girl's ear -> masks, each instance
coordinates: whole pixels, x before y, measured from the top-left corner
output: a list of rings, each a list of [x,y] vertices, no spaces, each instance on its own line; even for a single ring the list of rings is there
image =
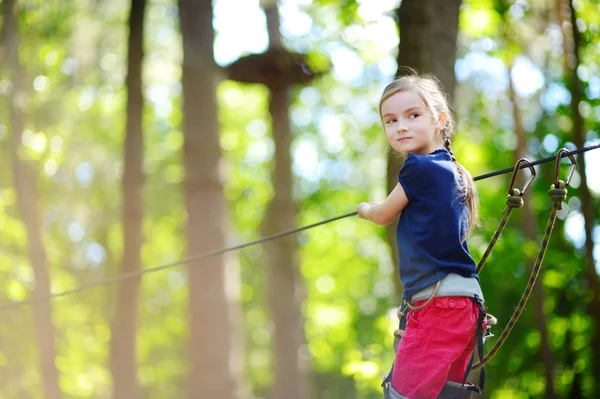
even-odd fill
[[[438,128],[441,130],[445,127],[448,120],[448,116],[447,113],[442,111],[442,112],[439,113],[438,120]]]

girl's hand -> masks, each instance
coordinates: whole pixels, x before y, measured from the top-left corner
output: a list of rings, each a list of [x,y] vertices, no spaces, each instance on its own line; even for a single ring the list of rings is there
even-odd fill
[[[382,203],[360,203],[358,207],[358,216],[363,219],[366,219],[378,225],[387,225],[392,223],[397,220],[398,216],[408,203],[408,199],[401,184],[398,183],[387,198]]]
[[[364,202],[360,203],[357,210],[358,210],[358,216],[363,219],[369,220],[368,215],[369,210],[370,210],[373,205],[373,204],[372,204]]]

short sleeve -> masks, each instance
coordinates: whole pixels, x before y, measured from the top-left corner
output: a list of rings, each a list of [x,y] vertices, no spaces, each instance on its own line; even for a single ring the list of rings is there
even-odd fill
[[[420,172],[421,167],[420,166],[418,157],[409,153],[398,175],[398,181],[402,186],[409,201],[413,199],[415,195],[418,195],[423,179]]]

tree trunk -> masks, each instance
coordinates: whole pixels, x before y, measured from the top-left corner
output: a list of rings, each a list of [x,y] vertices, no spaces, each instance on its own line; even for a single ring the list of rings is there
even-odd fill
[[[44,297],[50,295],[50,285],[46,253],[44,245],[40,208],[38,202],[37,174],[33,165],[28,161],[21,158],[22,149],[21,144],[21,136],[25,128],[25,118],[22,101],[25,93],[25,80],[24,67],[20,65],[18,52],[19,46],[19,33],[16,16],[18,11],[14,0],[5,0],[3,6],[4,16],[3,38],[8,59],[8,63],[12,76],[12,90],[9,99],[11,105],[10,112],[11,126],[10,130],[11,138],[11,158],[14,183],[19,211],[27,233],[27,245],[28,257],[34,272],[35,280],[34,297]],[[52,321],[50,300],[43,300],[32,304],[34,310],[36,343],[39,349],[43,395],[45,399],[58,399],[62,396],[58,382],[58,372],[54,362],[56,357],[55,342],[55,331]]]
[[[569,392],[567,397],[570,399],[581,399],[585,398],[582,387],[583,383],[582,372],[575,370],[575,365],[577,361],[577,355],[574,349],[574,337],[578,335],[579,333],[575,331],[570,323],[565,335],[565,344],[564,344],[566,353],[565,358],[565,368],[569,370],[573,371],[573,378]],[[569,309],[568,317],[576,313],[577,306],[570,301],[565,301]],[[561,298],[561,300],[565,300]]]
[[[142,193],[144,176],[142,170],[143,150],[142,114],[144,102],[142,92],[143,37],[145,0],[132,0],[129,20],[128,67],[126,80],[127,98],[126,133],[124,151],[124,172],[122,180],[122,219],[124,235],[124,250],[121,269],[122,275],[138,271],[141,265],[142,229]],[[139,399],[140,395],[137,374],[137,342],[136,337],[138,328],[140,276],[119,281],[117,288],[117,297],[115,305],[115,315],[112,327],[110,354],[111,358],[110,368],[113,381],[113,398]]]
[[[581,184],[579,190],[582,211],[584,219],[586,260],[585,275],[588,284],[589,294],[585,296],[590,298],[588,311],[594,326],[591,341],[592,353],[592,375],[600,377],[600,281],[596,272],[593,251],[594,245],[592,233],[595,216],[592,197],[588,186],[585,157],[581,155],[578,160],[578,170],[581,177]],[[571,112],[573,120],[573,143],[579,148],[583,148],[585,141],[585,128],[583,118],[579,111],[579,105],[583,99],[582,84],[577,75],[577,70],[580,64],[579,52],[580,48],[580,35],[576,25],[576,14],[572,0],[558,0],[558,16],[562,27],[564,46],[565,62],[568,84],[571,95]],[[597,397],[600,393],[600,385],[596,381],[593,397]]]
[[[273,343],[273,355],[275,379],[271,394],[271,399],[301,399],[314,396],[308,394],[308,379],[311,368],[310,358],[299,356],[306,344],[304,332],[304,323],[301,312],[301,304],[303,297],[302,277],[299,268],[297,236],[288,236],[265,244],[268,272],[269,306],[274,326]],[[267,83],[270,91],[269,109],[271,118],[272,135],[275,146],[274,153],[273,178],[274,196],[268,205],[262,227],[262,234],[269,235],[294,228],[296,224],[296,208],[293,196],[293,186],[291,145],[292,141],[289,114],[288,84],[277,83],[282,76],[275,75],[271,84]],[[279,9],[276,1],[262,3],[266,16],[269,41],[269,50],[284,50],[281,38]],[[287,71],[281,71],[283,76]]]
[[[296,236],[288,236],[265,244],[268,263],[269,304],[275,328],[274,339],[274,357],[275,383],[272,399],[302,399],[306,397],[305,376],[301,369],[301,360],[298,355],[301,348],[305,343],[302,318],[299,301],[301,294],[299,285],[301,281],[298,262]],[[273,173],[274,197],[269,204],[263,224],[263,233],[268,235],[294,228],[296,217],[296,209],[293,198],[293,187],[291,167],[291,140],[288,93],[285,87],[271,88],[270,109],[272,120],[272,132],[275,145]]]
[[[214,34],[212,25],[213,13],[211,0],[179,0],[179,13],[183,43],[182,87],[183,91],[183,131],[184,135],[183,160],[185,170],[184,193],[187,212],[187,246],[189,254],[202,253],[226,247],[225,216],[225,203],[219,171],[220,160],[219,131],[217,116],[216,91],[218,77],[213,55]],[[189,308],[190,316],[188,398],[236,399],[239,373],[231,367],[233,356],[239,359],[244,353],[233,353],[233,344],[235,309],[231,295],[240,288],[231,286],[223,256],[218,256],[189,264]]]
[[[405,67],[415,68],[419,73],[430,73],[435,75],[440,81],[448,96],[452,99],[456,80],[454,73],[454,66],[456,58],[459,12],[462,0],[404,0],[398,10],[398,16],[400,36],[398,59],[398,76],[407,73],[400,68]]]
[[[543,269],[542,269],[533,290],[534,314],[535,323],[540,333],[541,338],[540,349],[540,357],[544,367],[545,375],[545,398],[552,399],[557,397],[553,385],[555,370],[555,361],[549,340],[549,335],[547,327],[547,319],[543,305],[544,301],[543,280]],[[518,103],[519,99],[515,91],[512,79],[509,77],[509,99],[511,99],[514,124],[514,131],[517,138],[517,145],[514,154],[514,160],[515,164],[519,159],[526,157],[527,139],[525,131],[522,124],[522,118]],[[539,242],[537,227],[537,221],[530,200],[526,200],[521,211],[521,226],[523,230],[525,238],[533,242]],[[530,258],[526,260],[526,264],[533,265],[535,258]],[[528,173],[524,169],[522,173]]]
[[[454,68],[456,56],[459,14],[461,0],[404,0],[397,11],[400,36],[398,59],[398,76],[405,75],[407,71],[402,67],[411,67],[421,74],[426,73],[434,74],[440,81],[451,101],[453,96],[456,79],[454,73]],[[399,156],[392,151],[388,156],[387,177],[388,193],[397,185],[397,177],[401,164]],[[386,227],[388,242],[392,251],[392,256],[397,266],[398,261],[396,246],[396,222]],[[397,296],[402,296],[403,287],[397,274],[396,283]]]

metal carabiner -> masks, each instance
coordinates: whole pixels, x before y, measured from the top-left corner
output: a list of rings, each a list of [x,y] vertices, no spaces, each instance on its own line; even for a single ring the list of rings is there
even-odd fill
[[[559,181],[558,177],[560,169],[560,163],[564,153],[567,153],[568,158],[571,162],[571,165],[565,181],[565,185],[568,186],[573,175],[577,164],[576,160],[573,154],[569,153],[569,150],[565,148],[561,148],[558,152],[556,156],[555,170],[554,181],[554,187],[558,189]]]
[[[531,174],[529,178],[524,185],[519,194],[521,196],[523,196],[535,178],[536,177],[536,173],[535,169],[529,160],[525,158],[520,158],[517,162],[514,168],[513,174],[511,179],[510,186],[508,192],[508,196],[513,195],[514,186],[518,170],[522,168],[522,164],[528,164],[529,169]]]

